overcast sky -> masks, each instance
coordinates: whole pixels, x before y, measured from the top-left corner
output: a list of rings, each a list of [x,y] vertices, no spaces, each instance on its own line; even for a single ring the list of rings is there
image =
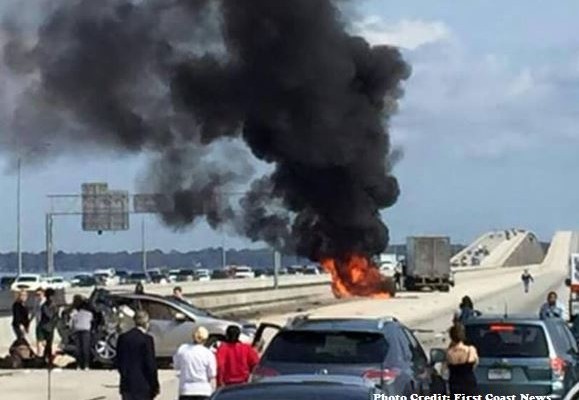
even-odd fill
[[[579,228],[579,188],[572,172],[577,168],[575,153],[579,143],[579,1],[562,0],[548,6],[540,0],[471,0],[467,2],[419,0],[368,0],[360,4],[352,29],[373,43],[399,45],[414,69],[398,114],[393,120],[391,131],[394,143],[403,149],[404,157],[394,169],[403,190],[397,205],[383,213],[395,244],[412,234],[448,234],[456,242],[467,242],[488,229],[518,227],[534,230],[541,239],[548,240],[556,230]],[[62,158],[24,169],[22,183],[23,248],[29,251],[44,250],[44,214],[48,206],[46,194],[79,192],[82,182],[101,181],[116,189],[135,191],[136,178],[146,165],[146,159],[101,155]],[[99,235],[81,232],[79,217],[57,218],[55,225],[55,245],[57,250],[78,251],[131,250],[140,248],[140,217],[133,218],[130,232]],[[214,246],[242,247],[253,245],[242,239],[213,232],[202,222],[185,232],[175,233],[159,224],[154,217],[146,217],[148,246],[165,250],[186,250]],[[0,252],[11,251],[16,247],[16,178],[14,174],[0,175]],[[0,76],[0,90],[10,83]],[[0,105],[10,101],[0,91]]]

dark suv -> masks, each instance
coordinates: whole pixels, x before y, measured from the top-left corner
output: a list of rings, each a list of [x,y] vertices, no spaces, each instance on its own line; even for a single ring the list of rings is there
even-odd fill
[[[485,316],[469,320],[465,324],[467,341],[478,349],[480,362],[475,371],[481,392],[485,394],[504,395],[517,395],[522,392],[531,395],[548,396],[552,399],[562,398],[578,379],[579,365],[579,354],[576,342],[570,330],[562,319],[551,319],[541,320],[536,316]]]
[[[371,380],[387,394],[397,394],[401,395],[439,393],[441,379],[434,371],[422,347],[411,330],[406,327],[394,318],[388,317],[378,319],[370,318],[312,318],[305,315],[292,319],[284,328],[271,324],[262,324],[258,329],[255,340],[260,341],[266,329],[271,328],[278,331],[263,354],[259,364],[253,372],[252,381],[256,382],[266,377],[301,374],[347,375],[362,377]]]

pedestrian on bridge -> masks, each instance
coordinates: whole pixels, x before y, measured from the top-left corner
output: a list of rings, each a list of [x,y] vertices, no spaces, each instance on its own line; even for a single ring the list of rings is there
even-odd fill
[[[54,334],[59,320],[58,307],[53,298],[56,292],[51,287],[45,290],[45,300],[40,309],[40,321],[39,328],[42,336],[45,340],[46,344],[44,348],[44,352],[43,356],[45,361],[49,367],[52,367],[53,357],[53,350]]]
[[[28,294],[25,290],[21,290],[17,295],[16,299],[12,306],[12,328],[17,340],[24,340],[29,330],[30,320],[30,314],[26,304],[28,298]]]
[[[534,280],[528,269],[525,269],[522,275],[521,274],[521,279],[523,283],[525,293],[528,293],[529,291],[530,283],[535,281]]]
[[[463,324],[455,324],[450,328],[449,333],[451,342],[447,351],[447,366],[449,374],[449,383],[450,395],[454,397],[455,394],[468,395],[477,395],[478,390],[476,377],[474,372],[479,360],[477,350],[474,346],[469,346],[465,344],[466,338],[465,330]]]
[[[468,296],[464,296],[461,301],[459,308],[454,315],[453,324],[463,324],[466,320],[480,316],[482,313],[479,311],[474,309],[474,305],[472,299]]]

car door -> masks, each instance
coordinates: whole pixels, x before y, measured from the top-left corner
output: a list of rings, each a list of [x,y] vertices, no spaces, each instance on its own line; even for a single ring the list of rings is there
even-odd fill
[[[265,348],[266,344],[270,342],[274,335],[282,329],[282,327],[278,325],[270,323],[261,323],[258,327],[255,334],[252,345],[255,348],[261,353]]]
[[[401,327],[400,339],[402,344],[408,351],[411,358],[408,360],[411,378],[413,383],[413,387],[417,392],[426,393],[429,385],[430,378],[428,366],[428,359],[422,348],[410,330],[405,327]]]
[[[141,308],[149,314],[150,320],[149,332],[154,338],[157,357],[162,358],[168,358],[172,357],[180,345],[191,341],[192,334],[196,328],[196,324],[194,320],[185,316],[179,309],[170,304],[160,301],[152,299],[140,299]]]

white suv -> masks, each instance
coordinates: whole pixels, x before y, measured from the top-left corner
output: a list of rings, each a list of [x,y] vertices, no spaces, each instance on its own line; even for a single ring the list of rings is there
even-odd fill
[[[242,278],[255,278],[255,273],[250,267],[240,266],[236,266],[238,267],[234,267],[234,272],[233,277],[237,279]]]
[[[11,290],[14,291],[26,290],[27,291],[34,291],[41,288],[45,289],[47,286],[46,282],[41,275],[37,274],[20,274],[16,279],[11,286]]]

